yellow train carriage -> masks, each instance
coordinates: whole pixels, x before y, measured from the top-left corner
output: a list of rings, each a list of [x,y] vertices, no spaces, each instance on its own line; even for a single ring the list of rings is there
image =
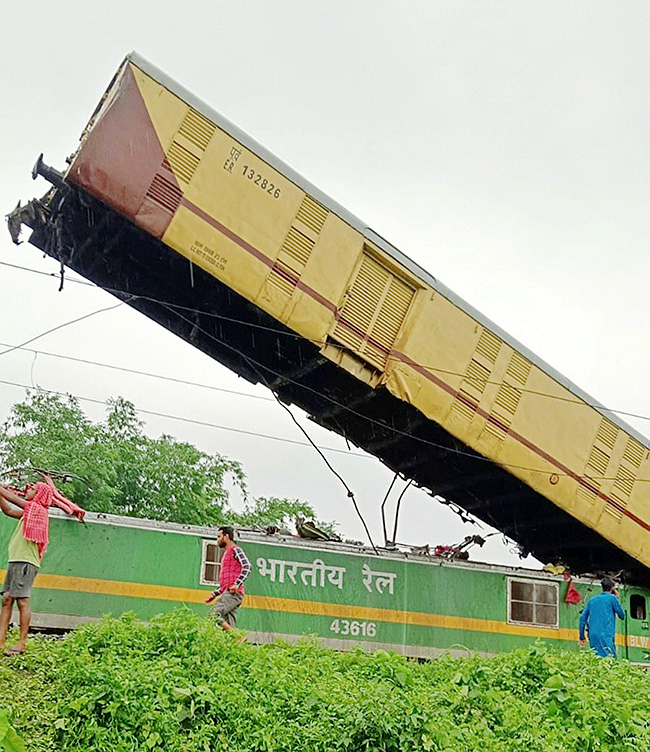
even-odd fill
[[[345,435],[406,477],[497,526],[542,560],[561,559],[578,570],[628,568],[645,577],[650,563],[650,473],[648,441],[614,415],[593,406],[594,401],[459,298],[412,261],[239,130],[139,56],[133,53],[125,60],[82,136],[78,149],[56,191],[20,218],[35,229],[31,242],[112,291],[253,381],[263,381],[286,401],[300,404],[319,422]],[[56,222],[68,229],[68,241],[52,238]],[[254,338],[243,326],[257,327]]]

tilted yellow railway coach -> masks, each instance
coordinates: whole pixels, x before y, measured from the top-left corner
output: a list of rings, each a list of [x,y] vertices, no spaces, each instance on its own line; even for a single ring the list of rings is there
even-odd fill
[[[126,58],[87,126],[67,169],[62,175],[39,163],[37,170],[55,183],[48,195],[12,213],[8,221],[16,239],[22,222],[33,228],[30,242],[132,305],[253,382],[263,382],[285,402],[300,405],[318,422],[380,458],[388,467],[502,530],[542,561],[560,560],[577,571],[624,568],[646,578],[650,564],[650,473],[648,441],[613,414],[593,406],[593,400],[460,299],[414,262],[238,129],[135,53]]]

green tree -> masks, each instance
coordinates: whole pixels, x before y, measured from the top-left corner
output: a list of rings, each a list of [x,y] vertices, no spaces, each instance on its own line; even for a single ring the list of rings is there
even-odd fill
[[[297,516],[315,518],[313,507],[303,502],[273,497],[250,498],[247,493],[245,474],[240,464],[217,453],[207,454],[188,442],[181,442],[166,434],[154,439],[147,436],[133,403],[119,397],[108,401],[106,420],[94,424],[83,412],[76,399],[34,391],[29,393],[24,401],[15,405],[0,430],[0,472],[27,466],[63,471],[74,476],[63,490],[74,501],[90,511],[101,512],[190,524],[212,525],[227,522],[243,525],[286,525]],[[230,506],[229,484],[239,489],[245,500],[245,512],[237,514]]]

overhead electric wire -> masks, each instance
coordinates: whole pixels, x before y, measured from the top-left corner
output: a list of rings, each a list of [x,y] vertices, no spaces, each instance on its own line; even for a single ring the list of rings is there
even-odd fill
[[[363,526],[374,553],[378,555],[378,552],[365,520],[358,506],[354,493],[350,488],[345,480],[335,468],[331,464],[320,449],[311,438],[309,434],[296,418],[288,406],[282,402],[277,394],[271,390],[276,402],[288,413],[292,420],[309,442],[323,460],[328,468],[339,480],[346,490],[348,499],[350,498],[354,507],[355,511]],[[253,365],[254,369],[267,388],[271,389],[263,374]],[[250,358],[243,356],[250,366],[253,362]]]
[[[236,433],[305,447],[311,447],[310,443],[295,440],[232,427],[180,416],[135,407],[136,412],[151,416],[174,420]],[[67,392],[43,388],[39,386],[35,387],[26,384],[0,379],[0,384],[56,395],[64,397],[69,396],[82,401],[106,406],[106,400],[80,396]],[[328,447],[319,447],[324,451],[334,452],[356,457],[372,459],[378,459],[368,453],[362,453]]]
[[[361,413],[346,405],[304,384],[297,382],[290,377],[276,372],[270,368],[241,353],[238,349],[201,328],[194,322],[182,316],[168,307],[169,310],[195,329],[224,347],[265,371],[319,397],[367,422],[397,434],[448,453],[469,457],[475,460],[482,461],[504,468],[544,474],[549,474],[549,469],[545,470],[516,465],[510,463],[496,462],[475,452],[469,452],[439,444],[417,436],[407,433]],[[572,477],[576,474],[560,472],[555,470],[551,473],[560,477]],[[598,476],[589,476],[594,480],[615,480],[615,478],[609,478]],[[644,482],[644,479],[636,479],[640,482]]]
[[[123,301],[115,305],[96,310],[74,319],[63,323],[34,336],[18,345],[12,346],[0,352],[0,357],[33,342],[49,334],[73,324],[77,323],[97,314],[115,309],[128,302],[129,301]]]
[[[66,281],[91,287],[116,295],[129,295],[131,300],[138,299],[158,304],[170,308],[193,313],[231,323],[235,323],[247,327],[270,332],[276,335],[292,339],[308,341],[317,346],[329,345],[344,348],[332,342],[309,338],[297,333],[279,330],[276,328],[237,319],[220,314],[191,307],[181,306],[173,302],[165,301],[149,296],[134,294],[116,288],[102,287],[88,281],[67,278]],[[613,408],[597,403],[591,403],[579,398],[564,397],[509,383],[508,386],[518,392],[591,408],[600,411],[643,420],[650,420],[650,416]],[[425,370],[487,385],[500,386],[504,383],[499,381],[476,379],[466,374],[434,366],[417,363],[419,367]],[[49,277],[59,279],[59,273],[50,273],[0,261],[0,265]],[[393,357],[389,354],[386,359],[402,362],[400,358]],[[555,382],[561,387],[571,391],[559,382]]]
[[[473,459],[497,465],[505,469],[518,470],[536,473],[547,474],[549,469],[540,469],[506,463],[496,463],[492,460],[477,453],[469,452],[439,444],[408,433],[366,416],[328,396],[317,391],[308,386],[295,381],[290,378],[275,372],[271,369],[244,355],[237,349],[198,326],[195,322],[181,315],[178,311],[173,310],[177,307],[190,312],[202,313],[197,309],[175,306],[162,301],[134,294],[130,296],[130,300],[138,298],[155,301],[162,306],[198,331],[219,344],[236,353],[250,362],[279,378],[282,378],[302,389],[306,390],[365,421],[371,423],[389,431],[448,453],[469,457]],[[120,303],[115,306],[98,310],[48,331],[34,337],[29,342],[39,338],[52,331],[82,320],[97,313],[119,307]],[[551,471],[559,477],[573,477],[573,473],[567,473]],[[614,480],[616,479],[602,476],[589,476],[594,480]],[[28,343],[24,343],[5,351],[5,353],[17,349]],[[265,327],[271,331],[281,333],[276,330]],[[640,482],[646,482],[645,479],[636,479]],[[26,388],[29,386],[14,384]],[[173,419],[183,419],[169,416]],[[341,452],[344,450],[332,450]],[[248,322],[238,322],[244,324]],[[27,271],[32,271],[26,268]]]
[[[39,355],[66,360],[77,363],[105,368],[121,372],[153,378],[177,384],[207,389],[234,395],[248,397],[269,402],[273,402],[274,398],[224,388],[198,382],[194,382],[190,381],[125,367],[101,362],[34,349],[20,346],[12,348]],[[0,347],[11,347],[5,343],[0,343]]]

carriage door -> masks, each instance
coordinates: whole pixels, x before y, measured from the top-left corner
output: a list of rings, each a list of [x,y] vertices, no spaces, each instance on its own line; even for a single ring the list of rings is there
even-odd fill
[[[385,266],[365,249],[360,263],[339,307],[329,336],[381,372],[385,369],[390,353],[405,320],[416,292],[415,287]]]
[[[648,618],[648,604],[644,594],[631,592],[629,599],[629,604],[626,609],[626,617],[624,624],[625,647],[621,652],[623,656],[635,663],[650,665],[650,628]]]

